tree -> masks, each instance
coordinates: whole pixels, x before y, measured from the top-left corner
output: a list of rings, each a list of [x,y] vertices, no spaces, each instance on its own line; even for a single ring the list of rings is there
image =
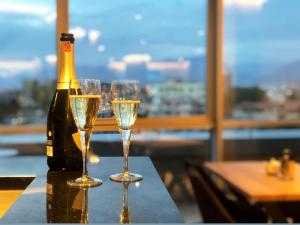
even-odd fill
[[[265,91],[261,89],[258,87],[236,87],[235,90],[235,100],[236,104],[238,104],[244,102],[257,102],[265,100],[266,95]]]

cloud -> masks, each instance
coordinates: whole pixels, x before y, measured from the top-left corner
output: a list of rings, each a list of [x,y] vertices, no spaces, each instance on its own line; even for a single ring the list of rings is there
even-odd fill
[[[30,71],[35,71],[41,68],[41,60],[38,58],[36,58],[32,60],[1,60],[0,63],[0,76],[2,77],[15,76],[19,73],[18,72],[29,70]]]
[[[87,32],[84,28],[77,26],[79,27],[73,27],[69,29],[69,32],[74,34],[75,39],[78,40],[79,40],[85,37],[87,33]]]
[[[198,55],[205,55],[206,51],[207,50],[203,47],[197,47],[195,50],[195,54]]]
[[[106,48],[105,45],[99,45],[97,48],[98,52],[104,52]]]
[[[225,6],[230,7],[236,7],[244,9],[251,9],[260,10],[263,6],[268,0],[224,0],[224,2]]]
[[[198,30],[196,33],[198,37],[204,37],[205,35],[205,31],[203,30]]]
[[[34,5],[28,4],[22,4],[4,3],[0,3],[0,12],[10,13],[23,14],[28,14],[38,16],[44,16],[44,15],[49,13],[48,9],[46,7]]]
[[[53,54],[49,54],[51,55],[46,55],[45,57],[45,61],[49,64],[52,65],[56,64],[57,60],[57,55]]]
[[[90,30],[88,33],[88,38],[90,43],[92,44],[96,43],[96,42],[99,38],[100,36],[101,38],[101,32],[97,30]]]
[[[109,63],[109,68],[114,71],[120,72],[124,72],[126,69],[126,64],[124,62],[120,62],[112,61]]]
[[[151,56],[148,54],[128,54],[123,57],[123,62],[125,62],[127,64],[144,63],[150,62],[151,60]]]
[[[1,60],[0,63],[0,69],[28,69],[32,70],[37,69],[41,66],[41,63],[39,59],[34,59],[32,60],[27,60],[29,61],[21,60]]]
[[[36,16],[40,17],[44,19],[44,21],[49,23],[54,21],[56,18],[56,13],[53,11],[49,10],[49,8],[43,6],[39,6],[34,4],[24,4],[18,3],[4,2],[0,2],[0,13],[16,14],[23,15],[27,15]]]
[[[144,18],[143,17],[141,14],[137,13],[134,15],[134,20],[139,21],[140,21]]]
[[[53,14],[50,14],[45,17],[45,21],[48,23],[50,23],[55,21],[57,17],[56,13],[51,13]]]

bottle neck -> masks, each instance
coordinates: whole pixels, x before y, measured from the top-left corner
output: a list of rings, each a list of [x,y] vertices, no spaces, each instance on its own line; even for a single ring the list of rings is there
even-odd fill
[[[74,62],[74,44],[68,41],[60,41],[59,44],[60,51],[61,55],[62,56],[58,65],[59,67],[59,72],[57,82],[57,89],[58,89],[80,88],[78,82],[76,78]]]

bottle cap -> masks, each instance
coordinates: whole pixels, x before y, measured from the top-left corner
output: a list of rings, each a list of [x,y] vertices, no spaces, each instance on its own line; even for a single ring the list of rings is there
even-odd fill
[[[71,33],[61,33],[60,41],[71,41],[69,42],[74,43],[75,39],[74,40],[74,35]]]

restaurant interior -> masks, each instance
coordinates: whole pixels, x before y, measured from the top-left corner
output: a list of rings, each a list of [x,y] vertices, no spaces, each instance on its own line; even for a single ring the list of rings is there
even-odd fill
[[[0,0],[0,222],[9,223],[188,223],[300,223],[300,152],[300,53],[299,0],[88,0]],[[57,116],[63,119],[63,114],[52,110],[58,91],[64,89],[61,80],[64,73],[75,77],[67,79],[68,101],[67,107],[71,109],[82,146],[76,144],[80,152],[80,171],[69,171],[65,167],[59,172],[52,170],[54,164],[56,134],[67,135],[71,132],[54,130],[51,118]],[[82,80],[101,81],[97,94],[99,102],[89,129],[80,127],[74,108],[73,78],[80,85],[81,93],[76,96],[86,95]],[[135,92],[122,107],[137,107],[135,115],[122,121],[119,95],[127,95],[131,91]],[[84,178],[90,179],[90,186],[80,186],[78,179],[84,183]],[[66,69],[69,62],[76,74]],[[68,118],[56,123],[65,124]],[[72,52],[74,61],[68,58]],[[117,174],[124,166],[124,172]]]

